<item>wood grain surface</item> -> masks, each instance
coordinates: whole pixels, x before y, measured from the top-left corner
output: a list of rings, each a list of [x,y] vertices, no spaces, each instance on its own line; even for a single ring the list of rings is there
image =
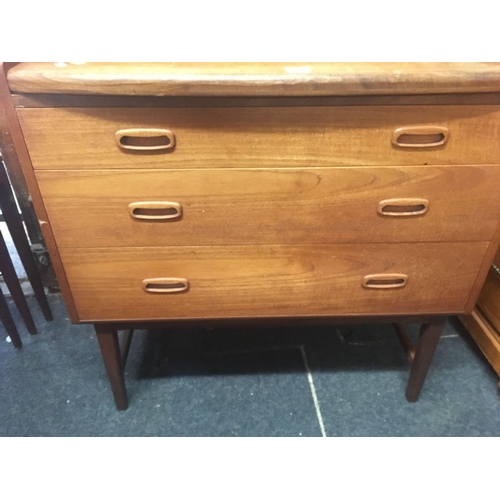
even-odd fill
[[[9,70],[9,85],[14,92],[33,93],[128,95],[170,95],[174,96],[197,95],[229,95],[233,96],[276,95],[300,96],[394,94],[491,92],[500,90],[500,63],[299,63],[233,63],[64,63],[22,63]]]
[[[483,313],[481,309],[476,307],[472,313],[468,315],[460,315],[460,320],[467,329],[480,348],[483,353],[500,378],[500,333],[490,322],[488,317]]]
[[[499,126],[500,120],[500,106],[432,106],[410,107],[401,106],[364,108],[357,107],[270,108],[111,108],[16,109],[35,169],[171,168],[298,167],[361,165],[485,164],[498,163],[500,156]],[[175,135],[176,143],[175,148],[163,151],[141,152],[126,151],[118,147],[115,141],[115,133],[123,128],[167,128]],[[395,147],[391,142],[394,130],[406,126],[419,126],[444,125],[449,131],[449,140],[442,147],[413,149]]]
[[[463,311],[488,244],[480,242],[472,243],[446,243],[307,245],[285,246],[281,245],[189,247],[94,249],[60,249],[80,319],[86,321],[138,320],[186,318],[241,317],[426,314]],[[183,293],[149,294],[141,287],[144,279],[179,277],[189,281],[189,291]],[[394,289],[366,289],[361,285],[366,274],[403,273],[409,278],[405,287]]]
[[[427,166],[423,167],[376,167],[297,169],[266,169],[244,170],[237,169],[36,171],[36,175],[52,229],[60,247],[99,247],[188,245],[337,243],[342,242],[487,241],[494,236],[500,214],[500,177],[497,166]],[[414,216],[391,216],[378,213],[381,202],[388,199],[396,211],[398,200],[403,204],[423,197],[428,203],[426,214]],[[143,220],[130,216],[130,204],[155,208],[154,201],[160,208],[157,215],[173,219],[148,220],[156,215],[154,210],[146,210]],[[163,208],[169,204],[176,207],[171,214]]]

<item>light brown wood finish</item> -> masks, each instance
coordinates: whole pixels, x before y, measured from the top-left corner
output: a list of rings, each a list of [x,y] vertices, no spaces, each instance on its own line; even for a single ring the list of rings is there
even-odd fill
[[[145,292],[152,293],[183,293],[189,291],[189,280],[182,278],[177,278],[170,277],[166,278],[158,278],[146,279],[142,281],[142,287]]]
[[[252,170],[226,169],[173,170],[37,171],[37,179],[46,204],[50,222],[60,247],[94,247],[245,244],[277,243],[286,244],[351,242],[486,241],[494,236],[500,211],[500,177],[495,166],[426,167],[388,167]],[[130,203],[162,202],[177,203],[182,207],[182,217],[163,221],[138,220],[130,216]],[[428,212],[418,216],[396,217],[378,214],[380,203],[387,199],[418,197],[426,195]]]
[[[133,202],[128,205],[129,215],[133,218],[138,220],[157,221],[163,221],[167,220],[170,221],[182,218],[182,208],[180,204],[175,202],[161,201],[159,202]],[[97,202],[100,206],[102,205],[98,202]]]
[[[379,204],[377,212],[382,216],[391,217],[412,217],[424,215],[429,210],[429,200],[420,198],[394,198],[392,199],[382,200]]]
[[[118,361],[116,329],[130,321],[211,321],[299,319],[347,320],[414,317],[427,318],[416,351],[407,398],[415,400],[422,384],[446,314],[471,311],[500,239],[499,213],[500,145],[500,65],[475,63],[399,64],[243,64],[63,65],[27,63],[10,70],[11,89],[46,94],[14,97],[42,192],[54,230],[81,322],[101,322],[103,355],[119,407],[127,406],[122,367]],[[176,139],[169,151],[126,151],[123,147],[165,147],[165,137],[122,137],[127,129],[151,136],[151,129],[168,130]],[[135,218],[174,215],[174,221]]]
[[[262,95],[316,95],[340,95],[444,93],[491,92],[500,90],[500,65],[496,63],[293,63],[21,63],[9,71],[9,81],[11,89],[16,92],[33,93],[129,95],[239,95],[243,96]]]
[[[118,147],[128,151],[161,151],[173,149],[175,146],[175,136],[170,130],[153,128],[134,128],[130,129],[119,130],[115,134],[115,140]]]
[[[487,276],[490,271],[492,262],[500,246],[500,224],[489,244],[480,267],[473,287],[472,287],[470,296],[467,305],[465,309],[465,313],[470,314],[473,310],[477,302],[480,293]]]
[[[500,275],[492,268],[488,268],[480,272],[488,272],[486,279],[480,292],[476,302],[472,302],[472,306],[477,305],[471,313],[472,314],[459,316],[461,321],[470,333],[500,378]],[[497,266],[500,266],[500,251],[497,252],[492,262]],[[490,244],[494,249],[498,248],[498,242]],[[478,287],[482,286],[482,281],[479,281]]]
[[[230,317],[303,316],[426,314],[463,311],[487,244],[478,242],[468,243],[345,245],[250,246],[246,245],[203,247],[123,248],[106,251],[102,249],[60,249],[81,321],[98,321]],[[189,280],[189,291],[184,294],[147,294],[142,287],[143,279],[179,277]],[[400,273],[409,276],[404,288],[375,290],[363,288],[362,281],[367,274]]]
[[[398,148],[434,148],[444,146],[448,140],[449,136],[449,131],[447,127],[437,126],[414,126],[412,127],[400,127],[394,131],[391,141],[393,145]]]
[[[109,108],[17,109],[18,114],[35,169],[169,168],[298,167],[356,165],[491,164],[498,163],[500,156],[499,126],[500,120],[500,106],[432,106],[410,107],[398,106],[367,109],[358,106],[351,107],[271,108]],[[176,137],[176,148],[163,152],[124,152],[115,142],[116,131],[133,127],[169,128]],[[445,145],[437,148],[395,148],[390,141],[395,130],[404,126],[445,125],[449,130],[449,139]]]
[[[478,306],[474,311],[469,315],[464,315],[460,316],[460,320],[472,336],[491,365],[500,378],[500,335],[499,330],[490,323],[487,317]]]
[[[406,274],[396,273],[381,273],[377,274],[372,274],[364,276],[362,282],[362,286],[366,288],[379,289],[383,289],[402,288],[406,286],[408,281],[408,277]]]

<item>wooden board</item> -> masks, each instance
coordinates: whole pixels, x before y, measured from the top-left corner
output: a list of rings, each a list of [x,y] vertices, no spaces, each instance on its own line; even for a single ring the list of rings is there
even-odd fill
[[[500,334],[491,324],[488,320],[488,317],[482,312],[480,308],[476,308],[470,315],[462,315],[458,317],[472,336],[491,365],[500,378]]]
[[[93,108],[17,109],[34,168],[41,169],[170,168],[228,168],[243,167],[256,168],[364,165],[487,164],[499,163],[500,153],[499,128],[500,106],[395,106],[367,108],[351,107],[277,108]],[[169,149],[148,151],[130,151],[119,146],[115,138],[116,132],[130,129],[167,129],[174,137],[175,145]],[[414,130],[424,127],[423,136],[428,130],[446,128],[447,142],[440,147],[399,147],[391,143],[396,130]]]
[[[427,314],[457,313],[463,311],[487,247],[486,243],[472,243],[368,244],[272,246],[237,246],[95,249],[61,249],[61,254],[80,319],[84,321],[143,320],[184,318],[312,316]],[[170,278],[187,280],[190,289],[182,293],[148,293],[142,289],[143,279]],[[406,274],[406,285],[400,288],[379,289],[363,288],[363,282],[370,274]]]
[[[491,92],[500,90],[500,65],[495,63],[284,63],[70,63],[22,63],[9,70],[9,85],[14,92],[34,93],[132,95],[229,95],[238,96],[267,95],[281,95],[298,96],[396,94]]]
[[[52,229],[60,247],[101,247],[187,245],[336,243],[436,241],[487,241],[494,237],[500,212],[500,176],[496,173],[498,166],[427,166],[423,167],[376,167],[297,169],[260,169],[136,170],[37,171],[36,175]],[[129,204],[167,202],[180,204],[180,217],[162,220],[140,219],[131,216]],[[381,215],[378,211],[382,200],[393,200],[385,206],[401,201],[412,209],[424,200],[428,202],[427,212],[411,216]],[[161,208],[146,213],[163,213]]]

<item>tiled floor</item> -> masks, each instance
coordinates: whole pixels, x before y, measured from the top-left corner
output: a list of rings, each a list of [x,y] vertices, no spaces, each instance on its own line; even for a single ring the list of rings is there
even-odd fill
[[[91,326],[70,325],[61,297],[51,294],[50,301],[56,319],[51,323],[45,323],[33,297],[28,300],[40,332],[32,337],[20,326],[24,347],[18,352],[5,340],[5,332],[0,329],[0,436],[397,436],[500,436],[500,400],[497,377],[456,319],[448,323],[419,400],[416,404],[407,404],[404,394],[409,368],[403,352],[390,326],[378,325],[350,328],[319,327],[215,329],[193,328],[188,330],[135,332],[126,371],[130,408],[123,413],[115,410],[96,340]]]

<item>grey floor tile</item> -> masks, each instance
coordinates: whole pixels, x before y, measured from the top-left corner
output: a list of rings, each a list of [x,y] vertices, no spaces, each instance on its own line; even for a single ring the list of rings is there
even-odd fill
[[[418,402],[409,404],[403,397],[410,369],[388,325],[386,335],[373,337],[373,326],[359,327],[352,335],[346,334],[347,341],[330,345],[328,351],[316,351],[314,346],[307,350],[327,435],[334,436],[500,436],[500,399],[497,388],[497,378],[475,345],[455,322],[449,322],[439,345]],[[415,326],[412,330],[414,337],[416,332]]]
[[[273,332],[260,331],[260,341],[251,341],[259,332],[209,331],[203,328],[169,331],[135,332],[126,371],[130,408],[124,412],[116,412],[92,326],[71,325],[64,314],[58,314],[55,321],[41,326],[38,336],[23,335],[24,346],[21,351],[15,350],[11,344],[3,343],[0,349],[0,435],[9,436],[299,436],[319,436],[320,431],[300,349],[284,342],[274,346]]]
[[[302,357],[301,345],[306,353],[327,434],[333,436],[500,436],[500,404],[496,375],[463,328],[455,320],[448,323],[420,399],[416,404],[407,404],[404,393],[409,371],[408,364],[390,325],[371,325],[353,328],[316,327],[194,328],[135,332],[125,376],[131,405],[126,412],[116,412],[92,325],[71,325],[60,295],[49,295],[56,320],[46,324],[34,298],[28,300],[40,333],[32,337],[20,326],[24,347],[20,352],[4,341],[5,332],[0,329],[0,436],[320,436],[320,429]],[[414,338],[418,331],[417,326],[409,328]]]

